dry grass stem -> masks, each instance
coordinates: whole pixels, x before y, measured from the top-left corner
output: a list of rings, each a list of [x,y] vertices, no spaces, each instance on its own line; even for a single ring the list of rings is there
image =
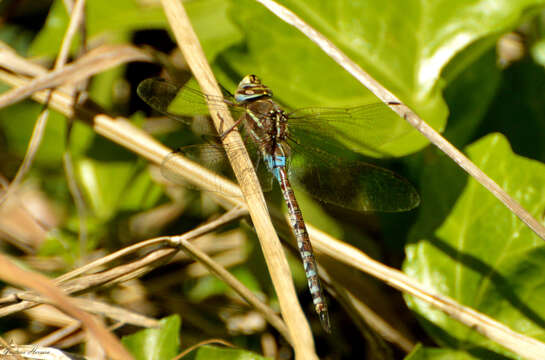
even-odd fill
[[[261,302],[257,296],[256,296],[222,266],[219,266],[216,261],[212,260],[210,257],[186,240],[180,240],[179,244],[185,251],[191,254],[193,258],[208,269],[212,273],[225,282],[250,304],[262,314],[272,326],[276,328],[288,342],[292,343],[289,332],[284,323],[267,305]]]
[[[75,178],[70,150],[70,143],[71,125],[74,119],[68,119],[68,130],[66,135],[65,150],[63,154],[63,164],[69,190],[76,206],[79,222],[79,227],[78,236],[79,240],[81,257],[84,259],[87,247],[87,234],[86,207],[82,195]],[[55,63],[54,70],[60,69],[67,61],[72,41],[78,29],[84,28],[85,0],[76,0],[74,6],[66,8],[70,13],[70,21],[64,38],[61,47],[59,54]],[[82,35],[83,43],[85,38]]]
[[[25,58],[20,56],[11,48],[2,42],[0,42],[0,67],[1,67],[21,76],[33,76],[42,75],[47,73],[47,69],[40,65],[32,62]]]
[[[413,340],[407,337],[401,332],[386,321],[364,303],[358,299],[348,291],[340,287],[335,287],[336,290],[340,297],[344,298],[347,303],[349,303],[356,316],[355,323],[358,324],[358,319],[364,319],[367,324],[377,333],[381,335],[381,337],[391,343],[396,345],[401,349],[407,353],[411,352],[416,344]]]
[[[279,301],[282,314],[290,333],[297,359],[311,359],[316,358],[312,334],[298,301],[288,265],[281,245],[268,214],[267,207],[252,163],[247,154],[238,131],[232,131],[223,140],[230,161],[245,198],[249,213],[254,224]],[[162,3],[174,35],[187,63],[198,82],[203,92],[215,96],[221,97],[222,93],[207,62],[206,58],[195,33],[186,14],[182,4],[176,0],[163,0]],[[226,106],[222,110],[212,109],[211,114],[216,128],[220,129],[222,123],[225,128],[230,128],[234,123]]]
[[[7,106],[24,99],[41,90],[56,87],[62,84],[74,84],[106,70],[124,63],[135,61],[151,61],[150,57],[145,53],[131,46],[123,45],[105,45],[91,51],[74,62],[61,68],[36,78],[35,78],[24,86],[15,88],[0,95],[0,108]]]
[[[51,280],[40,274],[27,271],[20,268],[12,263],[7,257],[0,255],[0,276],[3,281],[24,287],[28,287],[45,296],[51,300],[57,307],[73,317],[80,320],[91,335],[97,339],[110,357],[114,359],[127,360],[132,358],[115,336],[105,329],[103,325],[94,317],[81,310],[74,304],[73,300],[66,295],[55,286]]]
[[[181,248],[188,252],[198,261],[203,264],[217,276],[223,280],[242,296],[249,304],[253,306],[289,341],[289,335],[283,322],[274,312],[264,304],[249,290],[225,269],[188,241],[208,233],[227,223],[247,214],[246,209],[238,207],[229,211],[221,217],[203,225],[181,236],[164,237],[144,241],[121,250],[106,257],[95,261],[83,267],[56,279],[56,284],[68,293],[85,291],[98,286],[123,282],[141,275],[157,266],[149,266],[158,262],[163,262],[165,257],[171,258],[175,248]],[[158,325],[157,321],[128,311],[123,309],[92,300],[76,298],[72,301],[80,308],[90,312],[102,314],[118,321],[144,327],[152,327]],[[42,296],[29,292],[21,292],[0,300],[4,304],[17,301],[14,305],[4,307],[0,311],[0,316],[25,309],[38,304],[49,304],[53,302]],[[99,273],[82,276],[78,279],[72,280],[73,278],[121,257],[146,247],[162,245],[172,245],[171,249],[160,249],[131,263],[116,267]]]
[[[63,338],[65,338],[70,335],[81,329],[81,323],[78,322],[73,324],[62,327],[57,330],[50,333],[46,336],[38,340],[33,342],[32,345],[47,347],[57,343]]]
[[[111,319],[116,320],[119,322],[146,328],[159,326],[159,322],[156,320],[116,306],[110,305],[96,300],[81,298],[72,298],[74,305],[85,311],[99,315],[103,315]],[[46,297],[27,292],[18,294],[17,297],[21,300],[39,304],[46,304],[55,305]]]
[[[208,233],[245,214],[246,210],[242,208],[237,208],[228,212],[219,218],[190,231],[184,235],[171,237],[161,237],[140,242],[103,257],[61,276],[54,280],[56,285],[63,289],[68,294],[85,291],[98,286],[122,282],[140,276],[144,273],[150,271],[172,257],[179,247],[179,242],[189,240]],[[37,304],[29,301],[19,301],[19,299],[27,299],[35,294],[23,292],[9,295],[0,299],[0,304],[14,304],[0,308],[0,317],[8,315],[14,312],[24,310]],[[158,249],[150,252],[143,256],[139,256],[136,260],[98,273],[84,274],[94,269],[98,269],[108,263],[147,247],[157,247],[163,245]]]
[[[109,286],[139,277],[161,265],[169,259],[177,250],[172,248],[167,248],[154,251],[136,260],[99,273],[84,275],[78,278],[67,281],[61,284],[55,284],[67,294],[88,291],[95,287],[102,286]],[[37,305],[36,303],[18,299],[32,296],[32,293],[25,292],[13,294],[3,298],[1,303],[8,306],[0,307],[0,317],[6,316],[15,312],[21,311]],[[6,305],[12,303],[12,305]]]

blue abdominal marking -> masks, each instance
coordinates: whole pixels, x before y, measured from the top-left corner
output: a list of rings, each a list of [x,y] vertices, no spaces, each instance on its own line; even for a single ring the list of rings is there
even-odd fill
[[[286,157],[284,156],[279,156],[265,155],[265,159],[267,166],[272,172],[275,178],[279,181],[281,181],[280,175],[278,171],[279,166],[280,167],[285,167],[286,165]]]

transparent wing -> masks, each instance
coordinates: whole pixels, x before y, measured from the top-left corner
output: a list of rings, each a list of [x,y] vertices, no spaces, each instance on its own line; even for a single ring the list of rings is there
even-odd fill
[[[224,97],[219,97],[206,94],[189,86],[179,86],[160,78],[151,78],[143,81],[138,86],[137,90],[138,96],[154,109],[170,117],[187,124],[193,122],[187,116],[201,115],[209,113],[209,109],[220,108],[220,106],[227,105],[233,113],[240,113],[244,110],[237,106],[231,94],[223,88]]]
[[[292,156],[289,163],[289,170],[290,176],[303,185],[311,195],[322,201],[358,211],[376,211],[391,212],[406,211],[414,208],[420,204],[420,198],[414,187],[405,179],[391,171],[368,163],[339,157],[316,148],[312,149],[294,143],[291,147]]]
[[[161,165],[161,174],[171,182],[192,188],[197,188],[189,183],[186,178],[176,171],[178,167],[176,157],[181,155],[209,169],[216,174],[221,175],[230,179],[234,179],[234,175],[224,149],[221,145],[209,144],[202,144],[183,147],[173,152],[167,156]],[[257,153],[252,149],[248,149],[261,184],[262,190],[265,192],[272,190],[272,176],[269,172],[264,164],[262,164]],[[226,193],[222,188],[220,179],[211,179],[211,185],[204,189],[212,192]]]
[[[389,114],[392,111],[386,104],[378,102],[349,108],[321,107],[310,107],[297,109],[289,113],[289,119],[298,119],[298,122],[315,122],[319,120],[325,119],[326,123],[332,121],[336,123],[341,122],[348,124],[352,124],[356,122],[358,126],[367,124],[372,126],[375,121]]]
[[[346,108],[311,107],[296,110],[289,114],[289,129],[298,132],[303,137],[308,130],[326,137],[334,138],[340,143],[354,151],[377,156],[389,156],[380,149],[387,144],[407,134],[412,128],[395,113],[385,103],[374,103],[356,107]]]

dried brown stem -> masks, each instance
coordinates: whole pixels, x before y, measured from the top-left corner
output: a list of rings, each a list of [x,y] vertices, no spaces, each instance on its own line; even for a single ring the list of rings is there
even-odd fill
[[[298,301],[288,265],[281,245],[271,221],[261,189],[251,161],[243,145],[241,137],[235,130],[222,139],[227,149],[227,154],[239,183],[263,251],[264,255],[279,301],[281,311],[290,333],[297,359],[312,359],[317,357],[314,351],[314,343],[310,329]],[[208,63],[199,42],[182,5],[178,0],[163,0],[162,3],[173,32],[186,61],[195,76],[203,92],[220,98],[222,94]],[[226,106],[222,110],[212,109],[211,115],[218,130],[222,123],[225,128],[231,128],[234,123]]]

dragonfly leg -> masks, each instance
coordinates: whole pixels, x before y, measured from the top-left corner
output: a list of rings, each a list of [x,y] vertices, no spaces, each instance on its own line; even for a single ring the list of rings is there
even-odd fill
[[[225,131],[223,131],[223,128],[224,120],[218,112],[218,116],[220,119],[220,127],[219,129],[220,135],[219,135],[221,140],[222,140],[234,129],[240,124],[243,119],[243,116],[242,116],[230,127]]]

